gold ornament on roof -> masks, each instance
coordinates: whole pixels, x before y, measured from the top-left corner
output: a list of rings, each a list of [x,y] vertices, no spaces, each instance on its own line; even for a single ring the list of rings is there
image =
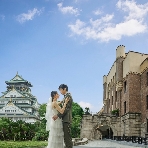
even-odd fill
[[[9,100],[8,106],[13,106],[12,98],[10,98],[10,102]]]

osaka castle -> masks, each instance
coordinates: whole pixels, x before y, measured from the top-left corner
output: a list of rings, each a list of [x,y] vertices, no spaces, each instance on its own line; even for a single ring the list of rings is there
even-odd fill
[[[23,79],[22,76],[18,75],[18,72],[15,77],[9,81],[5,81],[5,82],[7,85],[7,90],[4,92],[2,92],[2,96],[0,98],[0,118],[2,117],[6,117],[11,119],[14,121],[21,120],[29,123],[33,123],[39,120],[40,119],[38,111],[40,106],[40,105],[38,102],[36,97],[31,94],[31,88],[29,87],[32,87],[31,83],[26,80]]]

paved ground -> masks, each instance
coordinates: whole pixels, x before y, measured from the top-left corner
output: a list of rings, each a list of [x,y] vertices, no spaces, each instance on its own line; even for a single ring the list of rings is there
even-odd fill
[[[130,142],[122,141],[107,140],[101,140],[103,141],[99,140],[94,140],[96,141],[89,141],[88,144],[79,146],[74,146],[74,148],[136,148],[134,147],[141,148],[148,148],[148,146],[142,145],[144,144],[139,144]]]

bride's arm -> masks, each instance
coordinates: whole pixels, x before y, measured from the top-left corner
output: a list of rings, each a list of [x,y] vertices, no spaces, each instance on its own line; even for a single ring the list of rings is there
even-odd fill
[[[66,106],[67,102],[68,104],[69,98],[68,101],[65,102],[63,108],[60,107],[57,102],[54,102],[53,106],[57,109],[57,111],[61,113],[62,115],[64,113]]]

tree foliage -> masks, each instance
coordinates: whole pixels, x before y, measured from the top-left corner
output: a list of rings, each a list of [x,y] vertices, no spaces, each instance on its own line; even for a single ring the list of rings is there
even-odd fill
[[[80,137],[81,123],[82,117],[84,113],[83,109],[82,109],[78,103],[74,103],[73,101],[72,108],[72,119],[73,123],[72,121],[71,133],[73,138],[77,138]]]
[[[79,115],[81,118],[84,113],[83,109],[82,109],[78,103],[74,103],[73,101],[72,108],[72,116],[73,118],[78,115]]]
[[[45,104],[41,104],[39,109],[39,113],[40,117],[45,117],[46,109],[46,104],[44,103]]]
[[[19,120],[15,122],[10,119],[6,118],[0,118],[0,139],[3,140],[23,141],[30,140],[47,140],[48,138],[49,132],[46,131],[46,119],[43,117],[45,117],[46,109],[46,104],[43,104],[40,106],[39,113],[41,120],[34,123],[34,124],[23,122],[25,121]],[[80,136],[80,131],[81,121],[83,113],[83,109],[81,108],[79,104],[73,102],[72,107],[72,116],[73,120],[72,125],[72,137],[75,138]]]
[[[48,136],[48,132],[45,131],[45,121],[35,122],[34,124],[23,122],[25,121],[19,120],[15,122],[10,119],[6,118],[0,118],[0,139],[3,140],[9,140],[18,141],[35,140],[47,140]],[[41,130],[45,132],[40,132]],[[38,134],[36,133],[40,133],[40,135]],[[39,136],[36,136],[37,135]]]

